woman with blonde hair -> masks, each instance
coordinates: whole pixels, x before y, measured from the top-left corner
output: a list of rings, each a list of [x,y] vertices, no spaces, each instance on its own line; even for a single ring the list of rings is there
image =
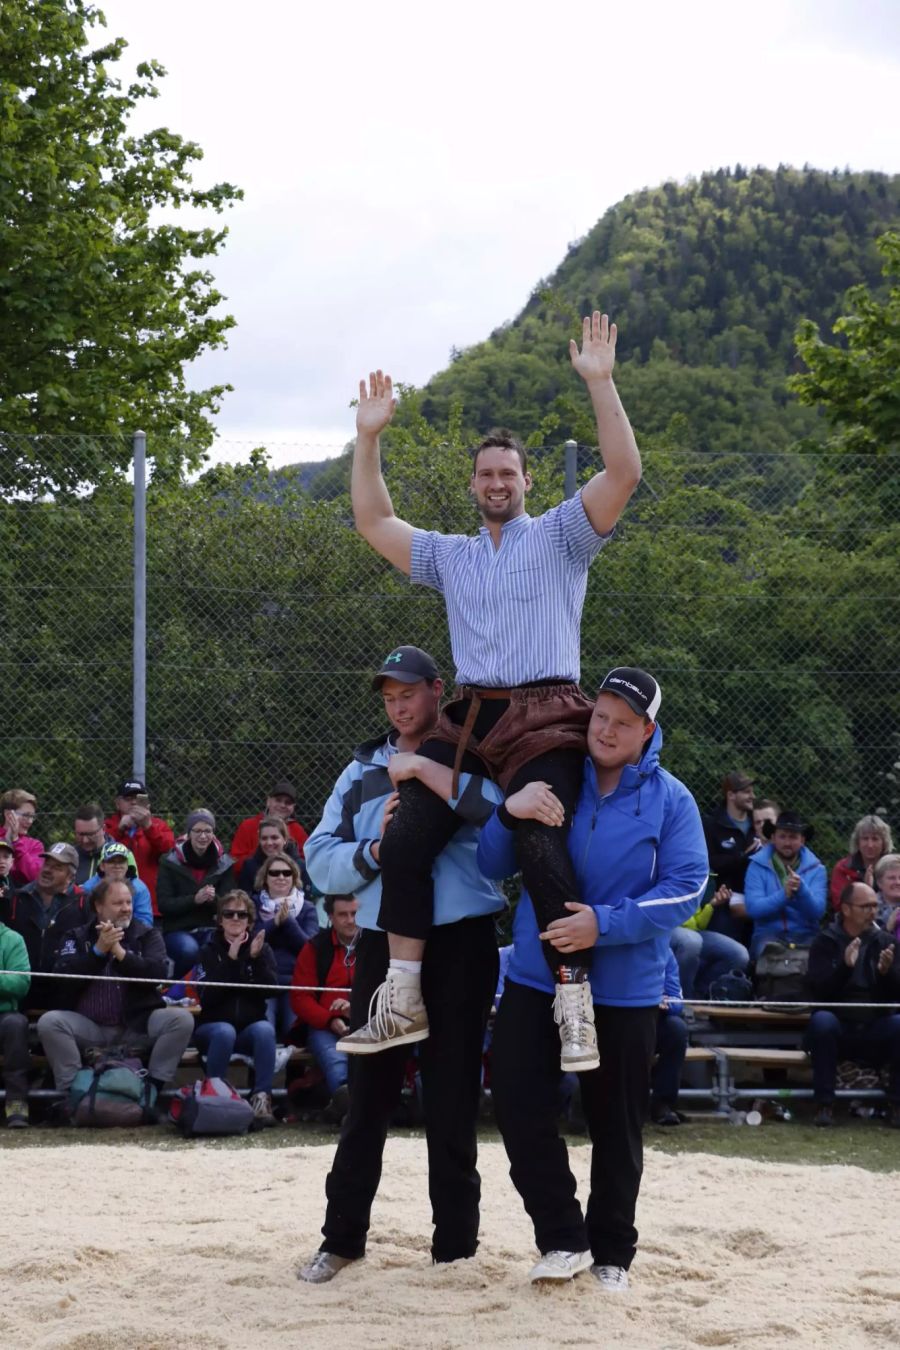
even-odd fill
[[[890,826],[878,815],[870,813],[862,817],[855,825],[849,841],[849,854],[838,861],[832,872],[830,886],[830,899],[835,911],[840,912],[840,894],[849,882],[862,882],[875,889],[875,868],[881,857],[894,852],[894,847]]]

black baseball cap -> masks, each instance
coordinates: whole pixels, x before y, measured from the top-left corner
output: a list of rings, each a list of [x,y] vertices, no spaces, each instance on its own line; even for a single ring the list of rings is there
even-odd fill
[[[116,791],[116,796],[126,798],[146,794],[146,787],[141,781],[134,779],[127,779],[119,784]]]
[[[607,674],[601,684],[598,693],[607,692],[621,697],[633,711],[654,721],[661,703],[661,690],[654,677],[642,669],[631,667],[616,667]]]
[[[433,658],[423,650],[415,646],[406,645],[395,648],[385,659],[372,681],[371,688],[376,691],[380,690],[384,679],[393,678],[403,683],[412,684],[425,680],[432,681],[439,678],[439,671]]]

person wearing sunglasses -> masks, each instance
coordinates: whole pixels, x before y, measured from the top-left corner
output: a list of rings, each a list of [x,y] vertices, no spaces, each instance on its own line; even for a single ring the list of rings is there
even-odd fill
[[[196,972],[200,1011],[193,1041],[204,1056],[207,1076],[228,1079],[230,1057],[235,1053],[248,1056],[252,1063],[254,1088],[249,1100],[258,1126],[274,1125],[271,1091],[275,1069],[276,1033],[266,1014],[268,990],[256,986],[272,986],[278,981],[275,959],[262,928],[253,933],[257,909],[247,892],[233,889],[216,899],[216,928],[200,952]],[[237,988],[208,987],[207,981],[241,985]]]
[[[265,860],[258,870],[255,881],[259,917],[275,958],[278,984],[290,987],[296,959],[306,942],[315,936],[319,929],[318,915],[315,906],[304,897],[299,866],[286,852],[275,852]],[[275,1028],[283,1037],[295,1020],[287,987],[283,995],[272,996],[268,1002],[267,1015]]]
[[[217,898],[233,889],[235,882],[233,861],[217,838],[215,816],[207,808],[198,808],[187,814],[185,834],[176,841],[174,848],[161,859],[157,881],[157,900],[167,952],[174,965],[174,975],[180,978],[193,966],[214,922]]]
[[[276,853],[286,853],[297,862],[301,857],[296,845],[290,835],[285,820],[277,816],[265,816],[259,821],[257,846],[254,853],[241,864],[235,863],[238,888],[248,891],[255,901],[258,897],[257,875],[264,862]]]

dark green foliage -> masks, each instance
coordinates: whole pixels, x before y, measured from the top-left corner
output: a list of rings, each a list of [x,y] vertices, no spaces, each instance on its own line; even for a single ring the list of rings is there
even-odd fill
[[[900,445],[900,234],[888,233],[878,241],[885,279],[891,284],[887,300],[882,303],[863,286],[855,287],[847,297],[848,311],[835,322],[831,330],[846,340],[846,346],[826,345],[820,338],[817,324],[807,319],[797,332],[797,346],[808,370],[792,379],[791,387],[803,403],[821,406],[837,431],[837,446],[846,449],[867,452],[895,451]]]
[[[815,429],[815,417],[789,399],[785,378],[798,368],[793,338],[800,317],[831,326],[849,286],[879,284],[881,267],[874,240],[900,219],[900,178],[874,173],[830,173],[782,168],[749,173],[720,170],[683,185],[672,183],[634,193],[610,209],[547,281],[540,283],[522,313],[485,341],[464,351],[425,388],[421,411],[434,424],[445,422],[451,400],[461,401],[464,426],[474,435],[494,424],[509,424],[526,435],[544,422],[548,437],[592,442],[596,434],[567,356],[567,339],[580,333],[580,316],[597,306],[609,312],[619,328],[617,380],[638,434],[665,430],[673,413],[684,414],[683,443],[702,450],[782,448]]]
[[[129,464],[129,442],[108,436],[142,427],[152,436],[153,453],[160,467],[196,463],[214,435],[208,415],[217,411],[225,386],[189,390],[183,368],[205,349],[222,345],[234,319],[215,312],[222,299],[204,265],[221,247],[226,231],[159,223],[159,209],[208,208],[218,213],[241,193],[227,182],[202,190],[192,186],[192,168],[203,155],[199,147],[162,127],[138,136],[129,133],[129,116],[142,100],[155,97],[163,69],[154,61],[139,64],[136,81],[124,90],[111,71],[127,44],[111,38],[92,50],[88,46],[102,14],[84,0],[4,0],[0,28],[0,397],[0,486],[8,488],[76,487]],[[45,437],[64,433],[95,437],[67,461],[58,455],[58,443],[35,439],[27,446],[20,436]]]

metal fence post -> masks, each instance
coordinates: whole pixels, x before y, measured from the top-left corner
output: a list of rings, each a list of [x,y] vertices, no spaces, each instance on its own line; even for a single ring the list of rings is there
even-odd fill
[[[564,464],[564,495],[567,500],[575,496],[577,481],[577,452],[578,446],[575,440],[570,439],[565,442],[564,449],[565,453]]]
[[[134,474],[133,507],[134,559],[133,578],[133,680],[132,774],[142,783],[146,776],[146,434],[138,429],[133,435],[133,470]]]

